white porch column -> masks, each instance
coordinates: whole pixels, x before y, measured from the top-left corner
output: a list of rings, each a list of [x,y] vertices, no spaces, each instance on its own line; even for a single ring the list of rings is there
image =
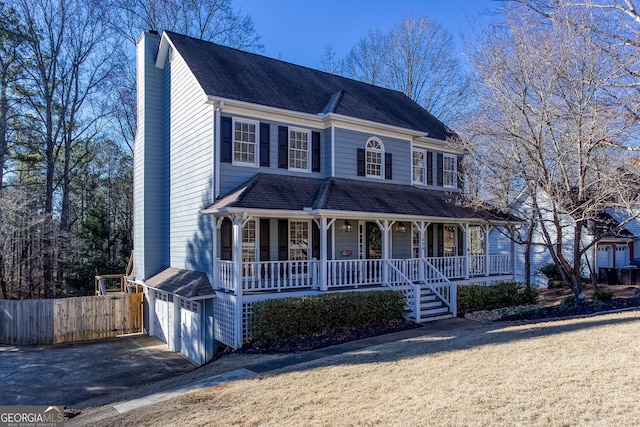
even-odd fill
[[[219,260],[220,260],[218,252],[219,240],[219,233],[221,226],[222,222],[224,219],[223,217],[217,218],[213,217],[212,242],[212,250],[213,254],[212,259],[212,282],[211,284],[213,289],[220,288],[220,282]]]
[[[463,246],[462,250],[465,257],[464,260],[464,279],[469,279],[469,257],[468,244],[470,224],[466,223],[461,225],[461,227],[463,234]]]
[[[425,247],[425,236],[427,229],[430,224],[429,222],[419,221],[421,222],[413,222],[414,225],[418,231],[418,235],[419,239],[418,241],[419,247],[418,257],[422,260],[426,258]],[[418,277],[419,281],[425,281],[425,267],[423,262],[418,262]]]
[[[489,246],[489,234],[492,228],[492,227],[487,225],[487,226],[482,227],[485,229],[484,241],[485,263],[485,276],[489,276],[490,268]]]
[[[387,262],[390,258],[390,243],[391,231],[392,227],[396,222],[387,220],[379,221],[375,221],[379,227],[381,231],[382,242],[382,277],[383,281],[388,281],[389,279],[388,275]]]
[[[241,215],[236,215],[232,216],[232,236],[233,284],[236,300],[234,330],[235,348],[241,348],[243,337],[243,309],[242,286],[242,230],[247,218],[246,212]]]
[[[318,225],[320,233],[320,257],[319,274],[318,278],[319,282],[319,287],[321,291],[327,291],[328,287],[328,276],[327,253],[328,248],[327,235],[329,230],[335,221],[335,218],[330,221],[326,218],[319,218],[321,219],[315,220]]]

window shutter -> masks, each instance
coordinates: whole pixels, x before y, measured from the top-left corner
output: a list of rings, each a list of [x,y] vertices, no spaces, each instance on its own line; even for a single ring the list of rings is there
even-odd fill
[[[427,184],[429,185],[433,185],[433,152],[429,151],[427,153],[427,161],[426,159],[427,165],[427,172],[426,170],[427,176]]]
[[[385,153],[385,179],[391,180],[392,178],[392,154],[390,153]]]
[[[458,239],[457,243],[458,249],[458,256],[462,256],[464,255],[463,251],[464,247],[464,233],[458,226],[457,231],[457,235]]]
[[[270,261],[270,220],[267,218],[261,218],[260,221],[260,261]]]
[[[287,169],[288,167],[288,127],[284,126],[278,126],[278,168],[282,168]]]
[[[232,160],[232,118],[230,117],[221,117],[221,161],[230,163]]]
[[[357,175],[360,176],[365,176],[365,149],[361,148],[357,148]]]
[[[231,221],[226,217],[221,224],[220,230],[221,252],[221,260],[225,260],[228,261],[232,260],[232,225]]]
[[[288,260],[288,219],[278,219],[278,260],[283,261]]]
[[[462,166],[463,161],[463,157],[464,156],[461,155],[457,156],[457,188],[462,190],[463,188],[464,183],[463,176],[463,164]]]
[[[312,227],[311,225],[312,233],[311,239],[312,241],[312,258],[319,259],[320,259],[320,231],[318,226],[315,221],[312,221]]]
[[[444,256],[444,227],[441,223],[436,226],[437,228],[437,236],[438,252],[437,256],[440,257]]]
[[[260,166],[264,166],[269,167],[270,165],[270,124],[266,123],[260,123]]]
[[[312,172],[321,172],[321,158],[320,137],[320,132],[312,132]]]
[[[443,154],[441,153],[437,153],[437,185],[439,186],[443,186]]]

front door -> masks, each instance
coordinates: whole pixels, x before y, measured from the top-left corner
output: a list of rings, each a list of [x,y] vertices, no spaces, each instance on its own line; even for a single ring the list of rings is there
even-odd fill
[[[379,227],[376,223],[372,222],[366,222],[366,235],[365,239],[366,247],[366,259],[382,259],[382,235],[381,231]]]

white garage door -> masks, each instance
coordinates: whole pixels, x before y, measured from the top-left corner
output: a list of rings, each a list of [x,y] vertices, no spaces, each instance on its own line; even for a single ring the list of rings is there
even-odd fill
[[[201,359],[202,355],[200,351],[200,330],[199,315],[201,307],[199,303],[186,300],[180,298],[180,327],[181,353],[189,359],[199,365],[203,363]]]
[[[157,291],[152,291],[155,292],[154,297],[154,336],[167,343],[168,336],[169,312],[169,307],[168,294]]]
[[[621,268],[626,266],[629,265],[629,250],[628,246],[617,246],[616,249],[616,268]]]
[[[612,247],[610,246],[599,246],[597,250],[597,268],[613,268],[612,261],[613,263]]]

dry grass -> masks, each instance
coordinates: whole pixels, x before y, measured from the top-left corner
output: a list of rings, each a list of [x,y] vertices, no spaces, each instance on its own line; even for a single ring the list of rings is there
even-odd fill
[[[640,311],[634,311],[588,318],[517,326],[504,323],[483,325],[479,328],[452,331],[370,348],[365,351],[343,354],[288,368],[260,378],[240,381],[137,410],[109,419],[105,425],[226,425],[304,426],[311,425],[450,425],[463,426],[506,425],[573,426],[628,426],[640,424],[640,337]]]

